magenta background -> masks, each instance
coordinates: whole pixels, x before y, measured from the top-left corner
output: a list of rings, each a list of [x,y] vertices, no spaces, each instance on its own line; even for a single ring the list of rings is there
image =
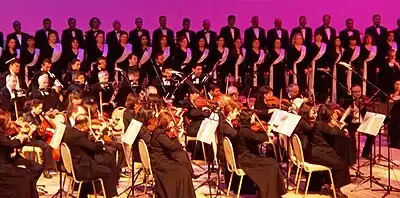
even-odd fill
[[[108,31],[111,30],[111,24],[114,19],[120,19],[123,30],[131,30],[134,26],[134,19],[139,16],[143,18],[145,28],[152,30],[158,26],[158,15],[168,15],[168,26],[176,31],[180,29],[182,18],[187,17],[192,18],[192,29],[199,30],[203,19],[210,19],[212,23],[212,29],[218,31],[226,22],[227,15],[232,14],[237,15],[237,25],[243,30],[249,26],[250,17],[254,15],[260,16],[260,25],[267,29],[271,28],[273,24],[273,18],[278,17],[283,19],[284,27],[289,29],[298,24],[298,16],[305,14],[308,18],[308,24],[314,28],[321,24],[321,18],[324,13],[332,14],[332,25],[338,30],[344,29],[344,20],[349,17],[354,17],[356,27],[364,32],[365,28],[371,24],[371,16],[375,13],[380,13],[382,17],[382,24],[390,29],[395,29],[400,6],[399,0],[273,0],[0,0],[0,5],[2,9],[0,13],[0,30],[6,33],[12,31],[11,23],[15,20],[21,20],[23,31],[31,33],[41,27],[41,22],[44,17],[50,17],[53,22],[53,28],[59,31],[67,27],[66,19],[71,16],[77,18],[77,26],[82,29],[87,30],[90,17],[95,16],[99,17],[102,21],[101,29]]]

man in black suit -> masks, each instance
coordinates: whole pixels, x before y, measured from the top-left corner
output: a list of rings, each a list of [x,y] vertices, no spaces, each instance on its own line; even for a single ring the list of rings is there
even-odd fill
[[[210,20],[207,19],[203,21],[203,30],[201,30],[196,33],[196,37],[197,39],[201,38],[205,38],[206,43],[206,47],[207,47],[210,49],[215,49],[216,47],[217,35],[215,31],[211,30],[211,24]]]
[[[18,86],[17,88],[18,81],[16,76],[11,74],[10,74],[6,76],[6,85],[0,89],[0,99],[2,103],[0,104],[0,108],[5,111],[11,112],[12,113],[12,117],[15,118],[16,116],[14,101],[16,101],[17,107],[19,112],[23,112],[24,105],[26,97],[25,97],[22,92],[18,92]]]
[[[192,30],[190,30],[190,28],[191,22],[189,18],[184,18],[182,22],[182,30],[176,32],[176,37],[178,41],[182,36],[185,36],[187,38],[189,46],[192,50],[196,48],[197,43],[196,42],[196,33]]]
[[[96,36],[99,32],[100,33],[104,35],[104,31],[100,29],[101,22],[99,18],[95,17],[92,17],[89,22],[89,26],[91,29],[85,32],[85,46],[88,52],[91,51],[89,50],[96,47]]]
[[[107,43],[109,47],[109,51],[111,52],[117,48],[119,44],[119,41],[121,33],[121,25],[120,21],[116,20],[113,23],[113,30],[107,33],[106,38],[106,43]]]
[[[15,21],[14,20],[13,25],[14,32],[11,33],[7,35],[7,40],[14,39],[16,40],[16,48],[19,49],[24,48],[26,47],[29,36],[29,34],[22,32],[21,24],[19,21]]]
[[[150,34],[148,30],[143,28],[143,19],[139,17],[135,19],[136,28],[135,29],[130,31],[129,34],[129,41],[133,47],[133,49],[139,49],[141,45],[141,41],[140,38],[143,34],[144,35],[148,38],[148,42],[151,43],[150,39]]]
[[[347,49],[349,45],[349,38],[350,36],[354,36],[356,39],[357,45],[360,45],[361,43],[360,34],[359,30],[355,29],[354,28],[354,21],[352,18],[348,18],[347,20],[346,18],[346,29],[340,31],[339,35],[340,41],[341,39],[342,47],[343,47]]]
[[[45,18],[43,21],[43,29],[40,29],[36,31],[35,36],[35,43],[37,47],[41,50],[48,44],[48,37],[49,33],[55,33],[57,38],[57,42],[59,42],[59,38],[58,33],[56,30],[51,29],[51,21],[49,18]]]
[[[267,31],[267,47],[270,51],[271,50],[274,48],[274,43],[277,38],[281,39],[282,48],[287,49],[289,46],[289,35],[287,30],[283,28],[282,27],[282,21],[280,18],[276,18],[274,21],[274,25],[275,27]]]
[[[259,26],[259,17],[257,16],[253,16],[251,20],[252,26],[246,29],[244,35],[244,45],[246,49],[251,49],[252,47],[252,43],[254,39],[259,39],[260,41],[261,48],[265,48],[266,42],[266,34],[265,29]]]
[[[228,25],[221,28],[220,33],[220,34],[224,39],[226,47],[231,48],[233,47],[234,41],[235,39],[240,38],[241,38],[240,31],[240,29],[239,28],[235,26],[236,21],[236,17],[233,15],[229,15],[228,18]]]
[[[78,114],[75,119],[74,127],[68,127],[64,135],[63,140],[69,147],[75,172],[77,179],[86,181],[100,178],[103,179],[106,197],[115,197],[118,195],[116,186],[118,181],[118,175],[119,173],[115,163],[115,158],[109,153],[104,150],[104,142],[100,141],[96,142],[90,141],[88,137],[89,133],[88,116],[85,114]],[[84,186],[79,197],[86,197],[89,193],[88,191],[91,187],[90,182],[88,186]],[[76,112],[79,110],[72,110]]]
[[[79,29],[76,28],[76,19],[74,18],[69,18],[68,20],[68,24],[69,28],[65,29],[62,33],[62,40],[61,38],[62,46],[63,50],[70,50],[72,46],[71,45],[72,39],[74,38],[78,40],[80,48],[84,48],[84,42],[83,31]]]
[[[378,47],[378,51],[381,45],[382,46],[385,44],[387,36],[387,28],[382,26],[381,25],[381,17],[379,14],[375,14],[374,16],[373,14],[373,25],[367,28],[366,27],[365,34],[366,36],[367,34],[372,36],[373,40],[376,44]]]
[[[160,49],[160,42],[162,35],[163,35],[167,36],[167,40],[168,44],[171,48],[173,48],[175,44],[174,35],[174,31],[171,29],[167,27],[167,17],[165,16],[161,16],[160,15],[159,20],[160,27],[153,31],[152,39],[153,43],[153,48],[158,49]]]
[[[26,88],[26,86],[24,78],[24,74],[21,72],[20,71],[20,61],[17,59],[13,60],[9,63],[9,70],[8,70],[0,75],[0,87],[4,87],[6,84],[6,77],[10,74],[17,76],[17,88],[27,89]]]
[[[299,33],[299,34],[303,35],[304,43],[306,46],[310,46],[312,44],[313,36],[312,28],[307,26],[307,20],[306,16],[300,16],[299,19],[299,25],[298,27],[294,27],[291,32],[290,37],[290,45],[293,39],[294,35]]]
[[[316,28],[314,33],[317,32],[321,32],[322,36],[322,41],[328,44],[333,44],[333,42],[336,37],[336,29],[330,26],[331,22],[331,16],[327,14],[323,15],[323,25],[319,26],[321,27]]]

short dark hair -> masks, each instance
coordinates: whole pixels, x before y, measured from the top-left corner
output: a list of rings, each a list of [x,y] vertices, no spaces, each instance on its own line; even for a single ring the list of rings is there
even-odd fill
[[[233,15],[229,15],[228,18],[228,20],[235,19],[237,18]]]

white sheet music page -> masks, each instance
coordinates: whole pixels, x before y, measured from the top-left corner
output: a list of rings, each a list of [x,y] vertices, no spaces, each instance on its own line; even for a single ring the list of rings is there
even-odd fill
[[[268,124],[275,127],[275,132],[285,135],[289,137],[291,136],[293,132],[301,118],[301,116],[297,115],[284,111],[280,110],[276,110],[272,115],[272,116]]]
[[[125,134],[123,135],[121,139],[122,141],[123,142],[127,144],[132,145],[137,137],[138,134],[143,124],[143,123],[138,121],[134,119],[132,119],[127,129]]]
[[[49,145],[54,149],[58,149],[62,140],[66,127],[66,125],[62,123],[59,123],[57,126],[52,138],[52,139]]]
[[[378,134],[381,128],[386,117],[386,115],[371,112],[367,112],[364,117],[362,122],[359,127],[357,131],[363,133],[375,136]]]
[[[200,127],[196,138],[197,140],[211,145],[213,141],[214,139],[215,141],[215,133],[217,128],[219,124],[218,121],[211,119],[207,118],[203,120]]]

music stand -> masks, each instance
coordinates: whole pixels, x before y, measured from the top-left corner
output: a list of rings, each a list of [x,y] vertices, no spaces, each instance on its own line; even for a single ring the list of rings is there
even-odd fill
[[[362,133],[376,137],[378,134],[381,128],[386,117],[385,115],[376,113],[368,112],[367,112],[364,117],[363,121],[362,122],[357,130],[360,133]],[[379,186],[383,189],[385,189],[385,186],[379,182],[377,178],[372,175],[372,152],[370,152],[370,165],[369,163],[370,172],[369,176],[356,187],[352,190],[351,189],[352,193],[354,191],[362,185],[367,182],[370,182],[370,187],[368,188],[372,189],[372,185],[373,183]]]
[[[55,132],[49,145],[50,145],[51,148],[55,149],[59,149],[66,127],[66,125],[62,123],[59,123],[56,128]],[[61,169],[62,161],[62,154],[60,151],[60,159],[59,166],[60,164],[59,173],[59,190],[51,197],[53,198],[58,197],[62,198],[63,194],[64,193],[68,193],[63,189],[62,174],[62,167]]]

